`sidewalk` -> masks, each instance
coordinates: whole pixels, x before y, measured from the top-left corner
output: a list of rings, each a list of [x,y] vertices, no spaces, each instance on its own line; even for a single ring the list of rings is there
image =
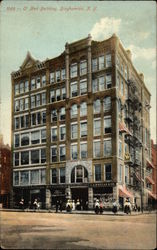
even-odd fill
[[[51,209],[40,209],[35,211],[32,209],[23,209],[25,210],[17,209],[6,209],[2,208],[1,210],[0,208],[0,211],[11,212],[28,212],[35,213],[33,212],[38,213],[56,213],[56,211]],[[57,214],[77,214],[88,215],[86,214],[91,215],[96,215],[94,210],[86,210],[88,211],[84,210],[80,211],[76,210],[69,212],[68,212],[65,210],[61,211],[63,212],[58,211]],[[115,214],[111,211],[103,211],[103,214],[97,214],[100,215],[107,215],[122,216],[126,216],[128,215],[123,212],[124,211],[119,211],[119,212]],[[132,216],[142,215],[142,212],[131,212],[131,217]],[[155,211],[147,212],[149,211],[144,211],[143,214],[157,213]],[[130,214],[128,214],[129,215],[130,217]]]

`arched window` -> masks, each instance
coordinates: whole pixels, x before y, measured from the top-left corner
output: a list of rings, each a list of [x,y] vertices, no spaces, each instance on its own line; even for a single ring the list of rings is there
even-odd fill
[[[88,172],[85,167],[84,167],[80,165],[75,167],[74,167],[71,172],[71,183],[83,183],[88,181]]]

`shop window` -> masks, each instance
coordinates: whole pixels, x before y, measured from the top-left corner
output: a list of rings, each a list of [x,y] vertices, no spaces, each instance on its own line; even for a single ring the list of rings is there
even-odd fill
[[[25,151],[21,152],[21,165],[28,165],[29,163],[29,151]]]
[[[101,165],[99,164],[97,164],[93,167],[95,167],[95,181],[101,181]]]

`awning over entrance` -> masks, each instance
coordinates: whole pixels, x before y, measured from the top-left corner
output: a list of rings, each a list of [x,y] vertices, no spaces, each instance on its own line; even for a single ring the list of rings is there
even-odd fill
[[[152,197],[153,199],[157,199],[157,195],[152,193],[153,192],[148,191],[148,195]]]
[[[119,196],[121,197],[128,198],[126,197],[133,198],[133,195],[124,187],[119,187]]]
[[[155,168],[151,161],[150,162],[147,158],[146,160],[147,162],[147,166],[150,167]]]
[[[155,184],[153,180],[148,176],[146,176],[146,180],[150,182],[152,185]]]

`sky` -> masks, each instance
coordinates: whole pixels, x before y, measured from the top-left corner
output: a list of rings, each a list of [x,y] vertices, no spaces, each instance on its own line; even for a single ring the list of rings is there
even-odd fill
[[[0,117],[0,132],[3,134],[5,143],[11,144],[11,78],[10,76],[11,72],[18,70],[25,58],[28,50],[30,51],[33,57],[42,61],[48,58],[56,57],[64,51],[66,42],[72,42],[87,37],[90,32],[93,40],[104,40],[108,38],[114,33],[119,37],[125,49],[130,49],[132,53],[132,57],[133,63],[138,72],[143,72],[146,85],[151,94],[151,108],[150,112],[151,138],[156,142],[156,3],[153,1],[118,1],[114,2],[110,1],[36,1],[3,1],[0,6],[0,96],[1,100]]]

